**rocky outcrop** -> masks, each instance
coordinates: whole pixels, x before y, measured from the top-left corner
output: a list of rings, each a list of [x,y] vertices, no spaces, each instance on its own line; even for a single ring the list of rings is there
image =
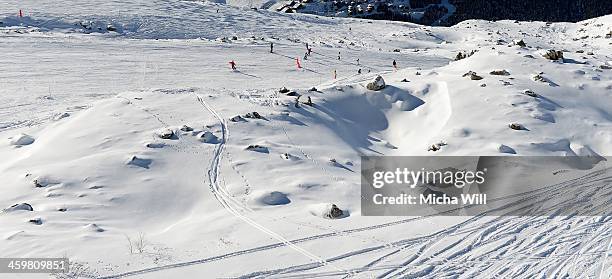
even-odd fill
[[[548,51],[541,55],[545,58],[551,60],[562,60],[563,58],[563,53],[562,51],[554,50],[548,50]]]
[[[468,77],[472,80],[481,80],[484,78],[476,74],[476,72],[470,71],[466,73],[462,76],[464,77]]]
[[[371,82],[366,85],[366,88],[370,90],[377,91],[384,89],[386,86],[386,84],[383,78],[379,75]]]

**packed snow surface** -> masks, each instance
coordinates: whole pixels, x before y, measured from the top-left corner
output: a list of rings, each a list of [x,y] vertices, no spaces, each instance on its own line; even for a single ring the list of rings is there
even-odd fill
[[[449,28],[426,27],[407,23],[319,17],[248,9],[244,1],[233,1],[241,7],[202,1],[8,1],[0,12],[0,158],[0,209],[0,257],[70,257],[73,269],[67,278],[135,276],[144,278],[253,277],[461,278],[612,277],[611,216],[564,216],[556,213],[555,197],[561,193],[576,193],[577,201],[602,209],[611,202],[612,170],[606,160],[587,170],[559,169],[559,184],[543,185],[537,197],[515,205],[550,207],[551,216],[498,216],[494,213],[476,216],[366,217],[360,214],[360,155],[489,155],[612,156],[612,69],[612,16],[574,23],[468,21]],[[564,58],[553,61],[542,56],[542,50],[562,50]],[[386,86],[377,92],[365,87],[380,74]],[[338,218],[325,218],[333,204],[343,212]],[[228,62],[234,60],[238,68],[232,72]],[[305,58],[307,42],[313,53]],[[468,57],[454,62],[459,52]]]

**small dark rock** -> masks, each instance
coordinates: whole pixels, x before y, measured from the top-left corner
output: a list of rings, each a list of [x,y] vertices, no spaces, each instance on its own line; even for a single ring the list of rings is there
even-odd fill
[[[245,115],[245,118],[262,119],[264,118],[257,112],[250,112]]]
[[[531,97],[537,98],[539,96],[536,93],[531,90],[528,89],[524,91],[523,94],[524,94]]]
[[[183,125],[180,129],[180,130],[185,132],[189,132],[194,130],[193,128],[186,125]]]
[[[494,70],[489,73],[492,75],[501,75],[506,76],[511,74],[506,70]]]
[[[230,119],[231,122],[242,122],[246,121],[242,116],[238,115],[236,116],[235,116],[231,118]]]
[[[480,76],[475,73],[477,72],[470,71],[466,73],[462,76],[464,77],[468,77],[472,80],[480,80],[484,79]]]
[[[279,89],[279,93],[284,93],[282,94],[288,93],[291,91],[285,87],[283,87]]]
[[[325,213],[325,218],[334,219],[338,218],[344,215],[344,214],[343,210],[339,209],[335,204],[331,204],[331,205],[328,212]]]
[[[517,41],[516,40],[514,44],[519,46],[521,47],[525,47],[527,46],[525,42],[523,41],[525,40],[520,39],[522,40]]]
[[[510,128],[514,130],[523,130],[525,129],[523,125],[517,123],[513,123],[509,125]]]

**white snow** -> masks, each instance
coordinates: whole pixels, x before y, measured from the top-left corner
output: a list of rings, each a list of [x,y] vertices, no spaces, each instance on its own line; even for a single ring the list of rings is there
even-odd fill
[[[0,62],[3,66],[0,78],[0,171],[2,179],[0,209],[28,202],[35,211],[15,210],[0,213],[0,257],[65,257],[88,270],[75,275],[99,277],[125,275],[148,278],[249,277],[343,277],[350,273],[358,277],[481,277],[611,277],[611,216],[469,217],[437,216],[407,217],[363,217],[360,211],[360,155],[508,155],[606,156],[612,154],[612,70],[599,68],[612,60],[612,49],[606,35],[612,28],[612,16],[572,23],[466,21],[448,29],[395,22],[321,17],[250,10],[242,0],[239,7],[210,2],[169,0],[161,1],[34,1],[6,2],[0,12]],[[570,191],[595,208],[605,209],[610,202],[610,162],[602,161],[589,170],[564,169],[555,177],[567,183],[545,188],[533,204],[556,210],[555,194]],[[549,61],[538,54],[541,49],[564,50],[564,61]],[[322,218],[332,203],[346,212],[342,219]],[[387,87],[379,91],[367,90],[366,85],[381,74]],[[229,118],[254,112],[262,116],[232,123]],[[296,108],[296,97],[277,92],[283,86],[302,95]],[[472,56],[453,62],[459,51],[479,50]],[[484,78],[476,81],[461,76],[471,70]],[[306,43],[313,47],[313,54],[303,61]],[[492,70],[507,70],[508,76],[489,75]],[[522,38],[528,45],[525,49],[511,43]],[[521,123],[525,130],[509,129],[510,123]],[[228,61],[237,62],[237,71],[230,71]],[[36,217],[44,221],[40,226],[28,222]],[[300,57],[303,69],[297,69],[294,58]],[[533,75],[543,76],[547,82],[533,81]],[[127,248],[139,242],[142,250]],[[26,18],[15,16],[21,8]],[[109,23],[118,31],[105,30]],[[304,104],[310,96],[313,106]]]

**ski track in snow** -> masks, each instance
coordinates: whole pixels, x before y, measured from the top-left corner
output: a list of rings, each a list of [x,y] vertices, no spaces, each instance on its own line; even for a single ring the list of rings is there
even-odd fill
[[[502,231],[502,227],[513,228],[524,234],[531,235],[523,230],[555,224],[557,218],[567,219],[569,217],[531,217],[527,226],[523,218],[504,216],[486,216],[490,213],[510,208],[529,206],[536,206],[554,195],[558,195],[576,186],[597,182],[610,183],[612,168],[592,173],[570,181],[539,190],[537,195],[544,198],[534,200],[530,197],[535,193],[522,194],[523,198],[500,208],[495,208],[486,213],[471,218],[465,221],[430,235],[400,240],[383,245],[364,248],[312,263],[283,268],[276,270],[261,271],[243,275],[239,278],[277,277],[284,278],[311,278],[321,276],[335,276],[344,275],[348,278],[364,272],[384,272],[376,278],[409,277],[416,274],[406,274],[410,269],[426,266],[436,266],[453,263],[453,271],[446,271],[446,275],[459,274],[472,270],[477,265],[491,264],[480,271],[499,276],[508,276],[503,268],[517,261],[534,263],[543,266],[541,270],[545,270],[554,263],[582,260],[586,257],[598,259],[604,254],[606,255],[601,262],[602,266],[601,275],[606,262],[609,249],[586,252],[582,252],[583,247],[563,254],[550,255],[546,253],[539,257],[533,253],[547,241],[527,250],[519,249],[525,238],[514,247],[506,247],[518,241],[515,232],[507,231],[500,235],[488,236],[498,230]],[[378,229],[435,217],[435,215],[407,219],[395,222],[318,235],[296,240],[286,240],[281,237],[281,243],[263,246],[204,259],[139,270],[100,278],[119,278],[170,269],[208,263],[225,259],[278,248],[299,243]],[[583,217],[583,220],[599,219],[593,223],[587,224],[585,228],[580,227],[567,231],[563,231],[554,236],[545,236],[549,238],[573,237],[578,232],[582,238],[590,237],[579,245],[605,243],[609,248],[609,242],[612,237],[612,228],[605,226],[609,216],[606,217]],[[308,271],[326,266],[331,263],[390,249],[391,251],[360,268],[330,272],[313,273]],[[510,239],[487,254],[470,255],[473,251],[509,237]],[[401,254],[403,252],[411,252],[406,256],[407,260],[399,264],[381,265],[387,259]],[[445,238],[461,236],[461,238],[447,246],[441,248],[435,247]],[[418,277],[428,277],[437,278],[441,274],[432,272],[440,270],[432,268],[425,273],[420,272]],[[462,239],[474,239],[460,251],[449,253],[456,245],[465,244]],[[198,99],[214,116],[218,115],[198,95]],[[219,195],[220,203],[226,207],[227,203],[225,193]],[[492,271],[486,269],[495,263],[502,264]],[[493,218],[481,224],[477,222],[488,217]],[[424,256],[429,250],[436,250],[430,256]],[[496,256],[489,258],[488,254],[499,251]],[[416,253],[412,254],[411,248],[419,247]],[[213,190],[211,181],[211,189],[216,196],[220,191]],[[580,232],[583,229],[588,229],[589,233],[585,234]],[[234,215],[237,209],[227,209]],[[241,215],[237,217],[249,223]],[[594,187],[597,192],[602,187]],[[520,274],[511,274],[522,278]],[[549,264],[544,260],[554,261]],[[553,252],[557,246],[552,246]],[[259,229],[259,225],[252,225]]]
[[[331,157],[352,162],[371,151],[379,152],[381,142],[407,145],[398,147],[404,154],[421,151],[435,141],[451,139],[441,154],[494,153],[501,142],[517,149],[520,155],[573,155],[585,150],[609,156],[609,122],[610,72],[602,65],[612,65],[608,42],[595,38],[579,39],[583,35],[610,27],[609,17],[576,24],[467,21],[450,28],[434,28],[394,22],[379,22],[285,14],[249,10],[247,1],[235,0],[242,8],[201,1],[24,1],[7,3],[0,35],[6,53],[0,59],[4,62],[0,132],[27,131],[40,136],[32,146],[0,150],[8,153],[9,162],[1,165],[10,175],[4,203],[31,200],[46,223],[42,226],[24,225],[23,215],[3,215],[0,221],[12,230],[1,240],[12,253],[54,254],[33,240],[42,240],[58,251],[52,240],[83,244],[109,242],[139,229],[132,221],[159,221],[160,227],[148,223],[155,241],[185,236],[174,249],[180,259],[145,261],[138,259],[132,265],[120,266],[118,262],[137,258],[117,250],[96,260],[104,278],[177,276],[189,270],[247,278],[606,278],[611,272],[612,216],[563,216],[564,204],[554,204],[555,198],[570,193],[577,197],[574,206],[603,213],[612,201],[612,174],[609,168],[534,191],[497,199],[513,201],[502,207],[493,207],[485,214],[448,221],[439,214],[379,221],[373,225],[363,220],[351,199],[358,164],[342,169],[328,163]],[[55,144],[61,143],[53,128],[64,129],[65,141],[92,147],[77,155],[107,155],[115,140],[123,146],[107,161],[122,164],[126,153],[149,156],[175,180],[163,183],[159,177],[142,169],[116,168],[127,181],[111,181],[115,173],[92,172],[82,165],[51,156],[50,163],[32,164],[55,145],[39,146],[51,137]],[[396,114],[384,116],[385,125],[364,129],[367,144],[352,146],[351,135],[342,138],[334,128],[348,128],[355,119],[334,111],[341,102],[368,95],[382,97],[362,108]],[[203,125],[208,131],[208,113],[220,127],[221,141],[213,145],[193,144],[195,134],[181,134],[176,141],[163,141],[150,130],[161,127],[173,130],[179,124]],[[166,193],[166,187],[192,185],[191,181],[181,184],[181,178],[197,181],[196,188],[179,188],[191,194],[208,185],[203,197],[184,197],[189,206],[181,207],[182,200],[157,197],[155,191],[132,192],[121,186],[127,182]],[[303,212],[301,206],[320,201],[344,203],[352,214],[343,220],[320,220]],[[295,204],[253,209],[246,202],[252,190],[287,191]],[[275,91],[281,86],[302,91],[314,85],[322,91],[314,94],[315,106],[302,105],[299,111],[276,106],[275,101],[291,106],[291,100]],[[32,189],[29,173],[65,174],[61,167],[83,172],[55,189]],[[233,126],[220,111],[243,114],[248,110],[268,115],[290,112],[297,123],[277,119]],[[87,133],[94,125],[73,125],[89,112],[118,126],[108,134]],[[274,176],[278,174],[292,176],[295,170],[309,173],[302,181],[333,190],[304,190]],[[236,145],[264,142],[272,149],[268,155],[233,152],[234,140]],[[367,92],[363,84],[382,74],[393,91]],[[537,51],[551,48],[565,50],[567,62],[552,62],[541,58]],[[80,30],[76,21],[119,27],[118,34]],[[134,210],[133,220],[94,210],[116,206]],[[498,216],[543,206],[552,216]],[[141,196],[151,207],[154,218],[126,205]],[[293,62],[304,53],[303,42],[310,42],[316,49],[297,71]],[[190,165],[198,174],[175,171],[185,166],[164,156],[176,151]],[[88,103],[115,96],[128,104],[102,103],[112,111],[101,111]],[[406,95],[423,101],[423,106],[409,113],[403,109]],[[82,222],[101,222],[106,232],[82,232]],[[507,131],[507,121],[526,122],[531,132]],[[501,79],[486,74],[495,67],[509,68],[512,77]],[[292,152],[303,161],[278,163],[280,150]],[[485,77],[481,84],[459,77],[470,69]],[[448,64],[459,51],[480,50],[471,57]],[[167,144],[167,151],[143,147],[141,141]],[[88,248],[70,247],[81,252],[74,258],[92,260]],[[269,185],[256,172],[277,166],[280,170],[270,170]],[[196,100],[166,99],[161,95],[184,94]],[[549,83],[534,82],[531,75],[541,71]],[[226,72],[229,59],[238,61],[238,71]],[[12,13],[26,5],[26,17],[18,20]],[[231,272],[224,263],[250,262]],[[525,38],[530,47],[521,48],[509,42]],[[66,120],[53,120],[56,113],[65,111],[71,114]],[[60,213],[55,209],[65,203],[77,210]],[[528,116],[543,111],[553,122]],[[524,97],[523,89],[534,89],[538,97]],[[390,61],[397,59],[402,70],[391,70]],[[400,126],[399,136],[382,134]],[[451,134],[450,129],[462,129],[464,137]],[[37,130],[43,123],[53,127],[43,132]],[[269,42],[275,43],[275,53],[268,54]],[[412,116],[390,124],[397,115]],[[55,190],[66,195],[66,200],[53,196]],[[144,93],[145,102],[129,98]],[[273,7],[274,1],[261,1],[263,7]],[[203,96],[202,91],[217,92],[216,96]],[[174,102],[170,106],[160,105],[165,99]],[[331,79],[331,72],[337,70],[339,78]],[[235,194],[235,186],[248,194]],[[358,67],[369,72],[355,75]],[[115,13],[119,2],[123,12]],[[227,103],[239,103],[228,110]],[[197,252],[181,254],[190,248]]]

